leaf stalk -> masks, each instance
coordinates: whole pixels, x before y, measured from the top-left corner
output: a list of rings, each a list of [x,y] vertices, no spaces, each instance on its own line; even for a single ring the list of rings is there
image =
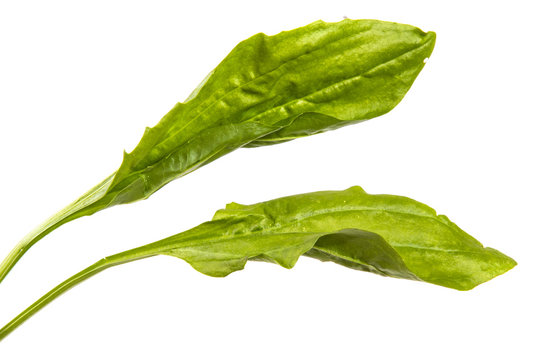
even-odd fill
[[[77,273],[59,284],[36,301],[13,319],[0,330],[0,341],[2,340],[13,331],[27,320],[52,301],[73,287],[95,275],[111,267],[133,261],[153,256],[155,255],[147,252],[148,246],[127,251],[118,254],[103,258],[92,265]]]

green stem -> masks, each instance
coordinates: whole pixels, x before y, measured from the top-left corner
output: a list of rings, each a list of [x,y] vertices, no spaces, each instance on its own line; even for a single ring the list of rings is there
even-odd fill
[[[151,246],[144,246],[104,258],[83,270],[72,276],[55,287],[39,299],[13,319],[0,330],[0,341],[3,339],[19,326],[36,313],[56,298],[73,287],[87,279],[110,267],[145,258],[156,255],[149,250]]]
[[[19,260],[33,245],[45,236],[60,226],[77,218],[94,213],[102,208],[101,206],[94,206],[105,194],[112,180],[113,175],[111,175],[74,202],[50,218],[22,239],[10,252],[0,265],[0,283],[4,279]]]

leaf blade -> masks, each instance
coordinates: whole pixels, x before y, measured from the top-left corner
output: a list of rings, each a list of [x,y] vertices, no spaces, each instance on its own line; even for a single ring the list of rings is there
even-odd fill
[[[392,277],[423,281],[459,290],[468,290],[513,268],[517,264],[513,259],[492,248],[486,248],[443,216],[437,215],[434,210],[425,205],[408,198],[384,195],[369,195],[357,186],[343,191],[327,191],[290,196],[252,205],[228,204],[226,208],[217,212],[212,220],[187,231],[153,243],[104,258],[61,283],[34,303],[0,330],[0,340],[6,336],[43,307],[68,290],[88,278],[110,267],[156,255],[168,255],[177,257],[187,262],[197,270],[207,275],[221,277],[244,268],[248,260],[264,260],[276,263],[287,268],[293,267],[300,256],[304,255],[323,261],[330,261],[350,268]],[[410,229],[405,218],[410,217],[432,220],[415,229]],[[377,217],[379,210],[390,213],[392,217]],[[380,230],[378,234],[365,229],[376,225]],[[416,237],[414,231],[418,231],[426,240]],[[444,226],[448,232],[442,233],[437,226]],[[454,237],[446,242],[445,236]],[[317,222],[318,214],[324,218]]]
[[[343,191],[327,191],[290,196],[252,205],[229,204],[225,209],[217,211],[213,219],[220,220],[253,219],[255,228],[267,228],[271,231],[292,233],[305,232],[330,233],[348,229],[356,229],[376,234],[380,237],[401,257],[407,268],[415,276],[426,282],[461,290],[468,290],[509,270],[517,264],[514,260],[499,252],[490,248],[484,248],[482,244],[451,222],[446,216],[438,215],[430,207],[408,198],[390,195],[371,195],[366,193],[359,187],[353,187]],[[350,248],[338,247],[339,257],[353,258],[360,248]],[[400,277],[410,278],[403,270]],[[380,272],[387,272],[381,268],[376,268]]]
[[[111,185],[111,191],[131,194],[117,196],[117,203],[131,202],[147,197],[168,182],[240,147],[254,147],[274,144],[356,123],[388,112],[399,103],[424,65],[424,59],[431,55],[435,42],[435,34],[423,32],[412,26],[373,20],[346,20],[336,23],[317,22],[301,28],[271,36],[258,34],[240,43],[219,65],[184,103],[177,104],[154,128],[148,129],[135,149],[126,156]],[[214,156],[206,150],[194,162],[174,161],[169,172],[164,172],[166,159],[178,156],[188,157],[188,152],[211,146],[210,142],[217,140],[219,148]],[[234,126],[234,131],[221,132],[222,127]],[[212,132],[220,135],[204,136]]]

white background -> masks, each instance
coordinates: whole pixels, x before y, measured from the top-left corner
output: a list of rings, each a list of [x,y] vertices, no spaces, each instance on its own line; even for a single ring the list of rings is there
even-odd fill
[[[205,277],[177,258],[153,257],[105,271],[59,298],[0,343],[0,359],[327,359],[344,358],[399,359],[546,359],[546,323],[547,181],[546,165],[547,31],[542,1],[308,1],[145,2],[1,1],[0,7],[0,254],[5,254],[27,232],[115,170],[120,163],[123,149],[132,150],[146,126],[153,126],[177,101],[182,101],[211,69],[240,41],[258,32],[273,34],[318,20],[337,21],[343,18],[372,18],[411,24],[439,34],[433,56],[402,103],[389,114],[362,124],[272,147],[239,150],[165,187],[146,201],[112,208],[63,226],[33,247],[0,286],[0,323],[4,324],[60,281],[106,255],[160,239],[206,221],[227,202],[251,203],[291,194],[361,185],[367,192],[406,195],[436,208],[482,242],[515,258],[520,264],[508,273],[467,293],[415,282],[385,278],[303,258],[292,270],[257,262],[223,279]]]

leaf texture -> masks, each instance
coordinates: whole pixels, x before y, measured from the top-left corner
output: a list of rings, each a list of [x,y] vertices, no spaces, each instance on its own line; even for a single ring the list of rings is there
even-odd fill
[[[305,27],[271,36],[258,34],[238,44],[185,102],[177,104],[154,128],[148,129],[135,149],[126,155],[109,188],[110,203],[125,203],[145,198],[170,181],[238,148],[270,145],[334,129],[378,116],[388,112],[399,103],[424,65],[424,61],[432,52],[435,41],[435,33],[425,33],[412,26],[371,20],[345,20],[337,23],[316,22]]]
[[[509,270],[517,264],[514,260],[494,249],[486,248],[442,215],[437,215],[434,210],[425,205],[405,197],[367,194],[358,186],[342,191],[327,191],[291,196],[247,206],[234,203],[217,212],[212,220],[187,231],[153,243],[104,258],[61,283],[34,303],[0,330],[0,340],[57,297],[79,283],[110,267],[156,255],[170,255],[184,260],[197,270],[207,275],[221,277],[243,268],[249,259],[272,262],[287,268],[293,267],[301,255],[305,255],[323,261],[330,261],[350,268],[392,277],[422,281],[460,290],[468,290]]]
[[[264,260],[273,262],[287,268],[292,267],[300,256],[304,255],[324,261],[331,261],[351,268],[393,277],[418,280],[460,290],[468,290],[505,272],[515,266],[515,261],[494,249],[485,247],[450,221],[446,216],[438,215],[430,207],[405,197],[386,195],[369,195],[359,187],[353,187],[343,191],[325,191],[292,196],[247,206],[233,203],[216,213],[213,220],[188,231],[149,245],[150,254],[162,254],[175,256],[185,260],[197,270],[211,276],[223,276],[243,268],[247,260]]]

